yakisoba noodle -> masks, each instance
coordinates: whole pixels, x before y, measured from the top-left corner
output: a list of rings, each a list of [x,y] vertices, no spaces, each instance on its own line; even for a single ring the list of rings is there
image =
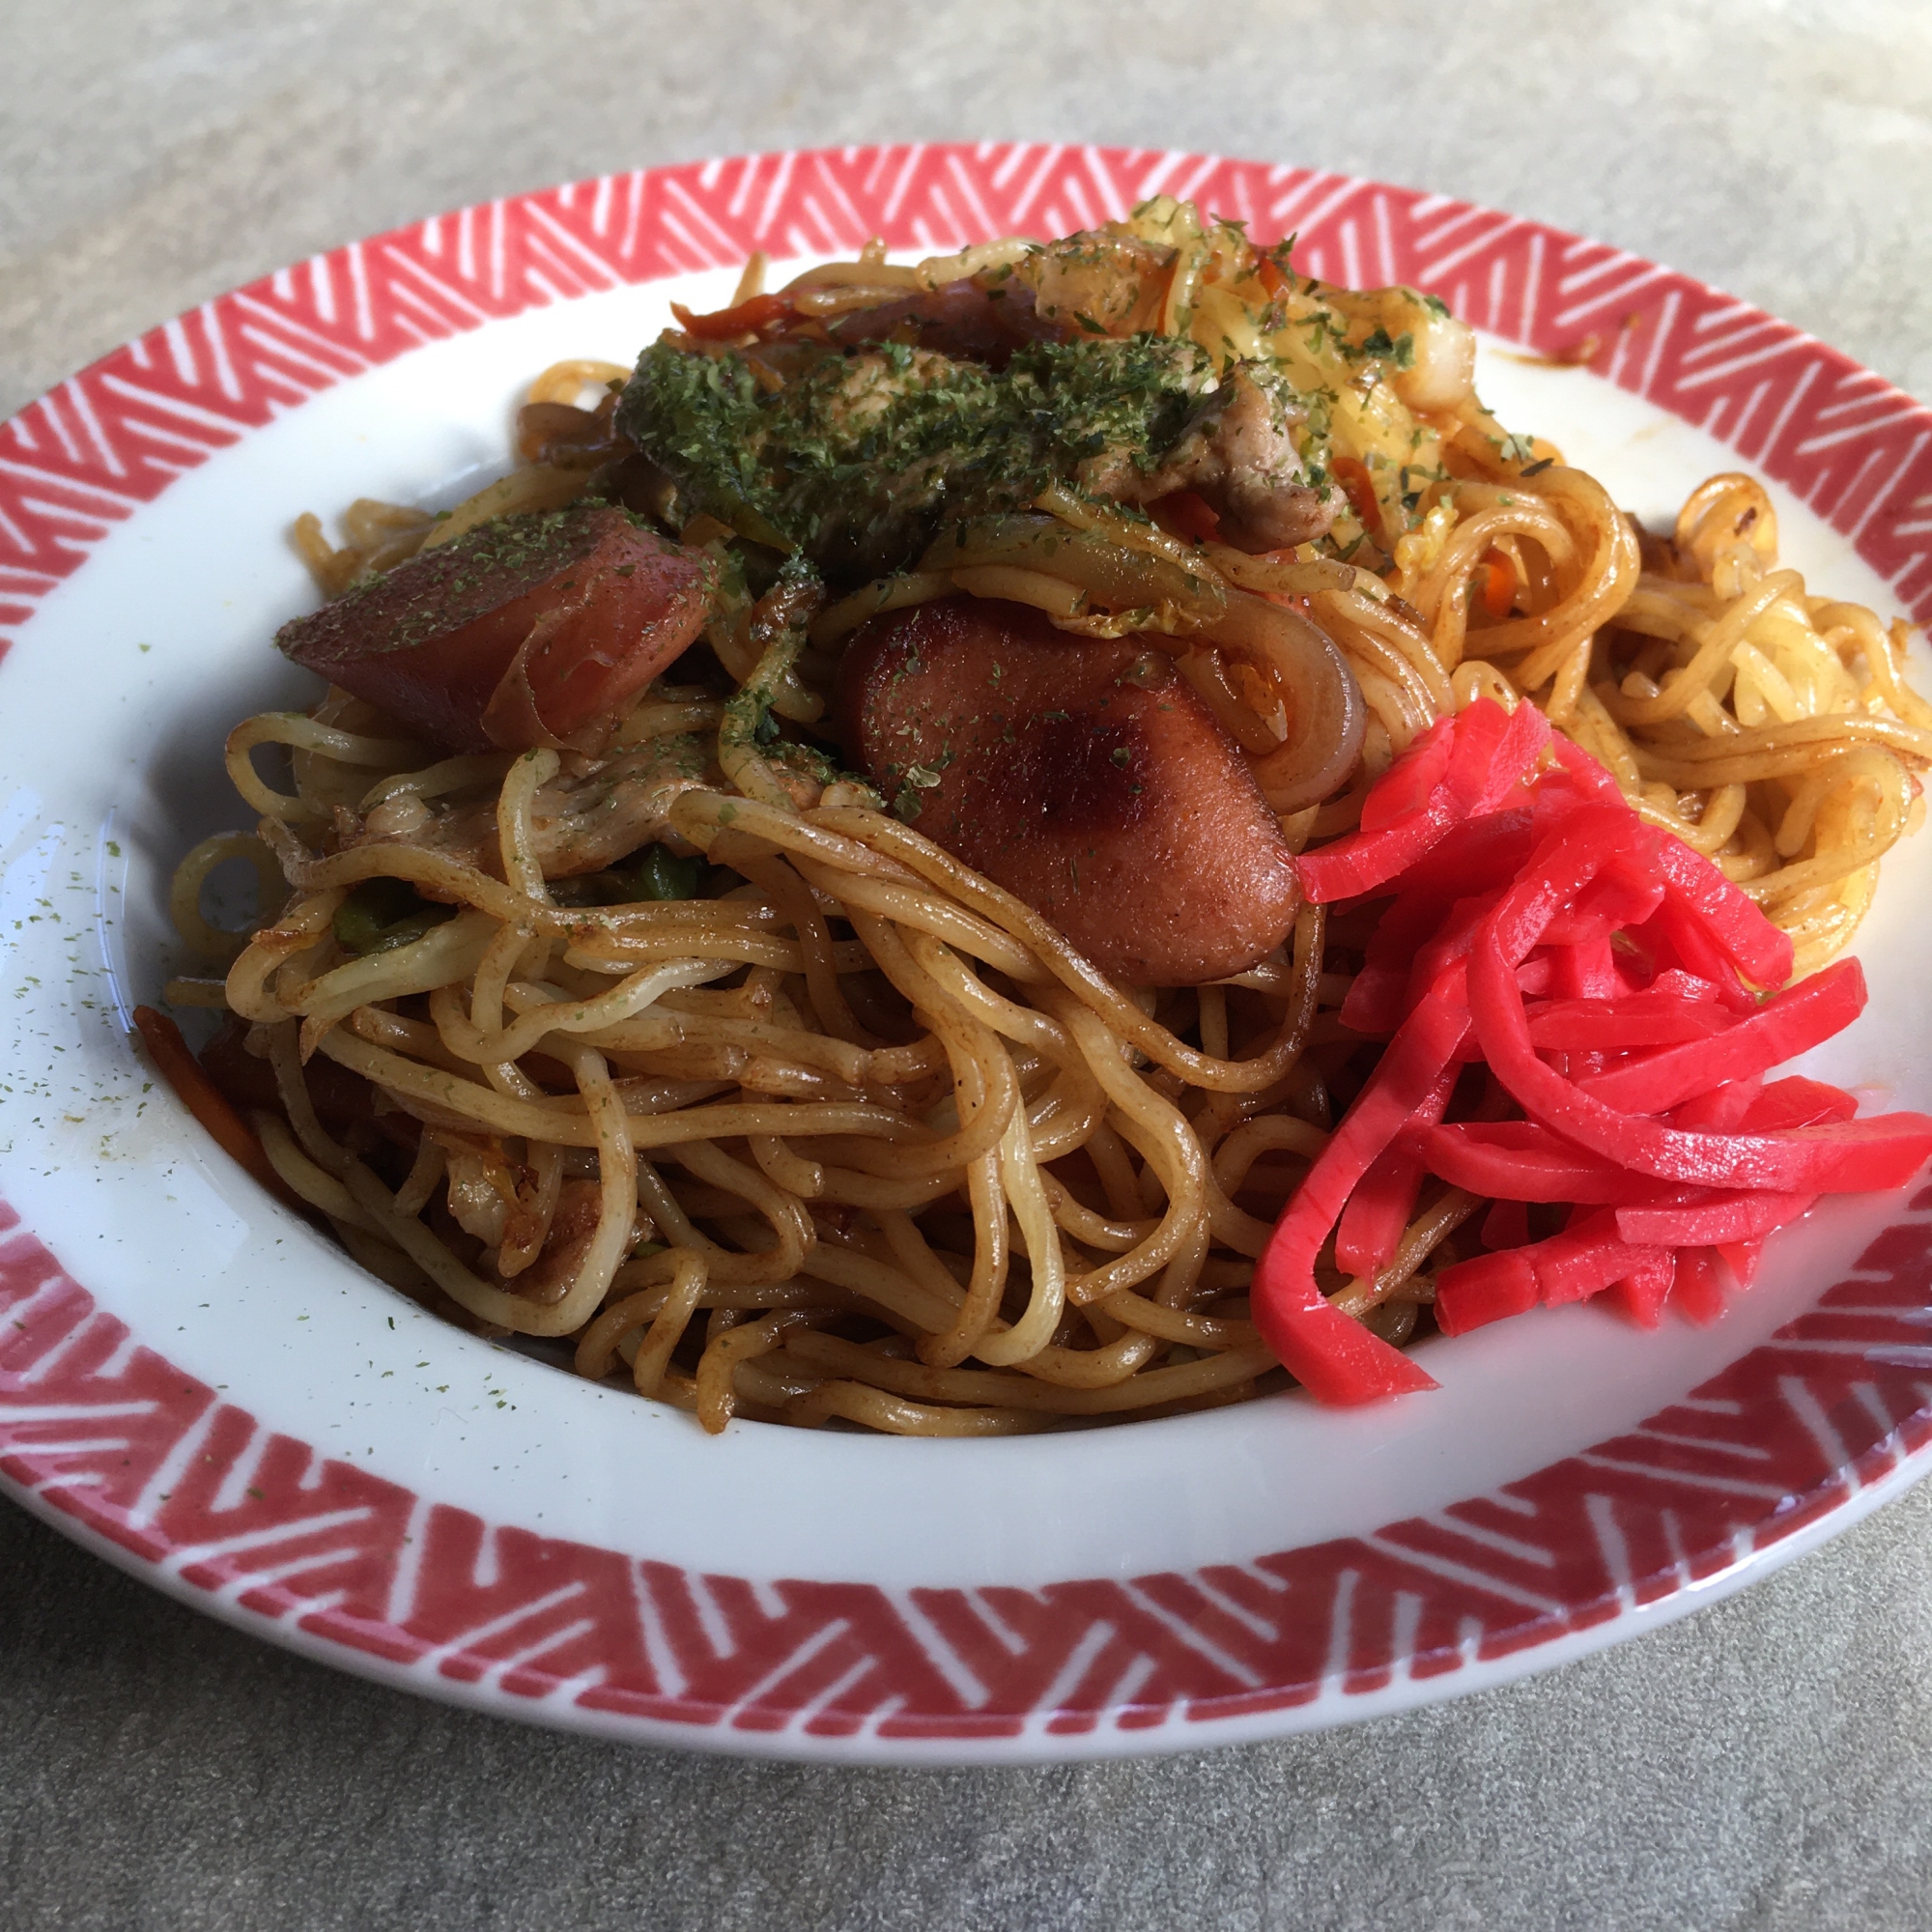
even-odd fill
[[[1163,200],[1121,225],[1041,250],[1016,240],[905,268],[873,246],[765,298],[755,258],[725,319],[692,319],[678,352],[705,355],[859,317],[950,287],[1024,286],[1035,312],[1114,339],[1194,345],[1206,368],[1270,368],[1289,385],[1319,536],[1264,551],[1204,525],[1062,477],[927,535],[886,573],[808,598],[753,597],[727,568],[745,528],[647,486],[642,506],[724,564],[704,636],[723,677],[668,672],[639,695],[595,757],[568,750],[439,753],[341,690],[307,716],[265,713],[230,736],[229,772],[261,819],[260,842],[226,834],[185,861],[173,898],[182,936],[228,976],[171,987],[177,1004],[227,1004],[278,1097],[250,1116],[275,1172],[382,1278],[485,1329],[573,1343],[577,1368],[698,1412],[932,1435],[988,1435],[1238,1402],[1284,1379],[1247,1316],[1253,1259],[1359,1077],[1363,1042],[1336,1018],[1365,937],[1303,904],[1283,949],[1221,981],[1155,990],[1111,982],[1024,900],[968,868],[886,798],[811,758],[838,654],[870,617],[961,593],[1033,607],[1072,636],[1142,638],[1169,657],[1249,764],[1296,850],[1352,827],[1371,781],[1433,721],[1481,696],[1533,703],[1609,769],[1641,813],[1708,855],[1795,937],[1801,973],[1843,947],[1871,899],[1881,856],[1916,820],[1932,712],[1903,682],[1904,632],[1778,568],[1773,506],[1749,478],[1720,475],[1694,491],[1668,538],[1639,533],[1596,480],[1492,420],[1473,395],[1468,333],[1423,297],[1316,286],[1231,228]],[[578,361],[539,377],[522,419],[521,467],[445,518],[366,500],[351,507],[340,551],[305,517],[296,539],[329,595],[498,518],[611,489],[617,367]],[[672,795],[649,836],[709,867],[700,895],[588,904],[544,865],[611,761],[690,755],[705,770]],[[1374,1280],[1325,1279],[1335,1303],[1397,1344],[1427,1322],[1433,1273],[1480,1201],[1435,1185]],[[239,855],[294,894],[245,943],[204,919],[200,889],[214,866]],[[345,906],[373,880],[400,881],[435,910],[357,957],[339,937]],[[313,1089],[320,1061],[369,1082],[369,1118],[327,1127]],[[1341,647],[1352,692],[1318,689],[1298,625]],[[1342,755],[1322,710],[1358,695],[1365,721]],[[463,813],[483,831],[466,852],[430,833]],[[292,790],[256,770],[259,748],[286,749]]]

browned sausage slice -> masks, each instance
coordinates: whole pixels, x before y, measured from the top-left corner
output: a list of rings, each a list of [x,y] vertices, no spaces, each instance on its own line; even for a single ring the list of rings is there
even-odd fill
[[[594,751],[604,724],[690,644],[705,621],[715,571],[709,558],[669,542],[621,509],[599,504],[499,519],[419,554],[279,632],[276,641],[287,656],[387,712],[414,732],[452,752],[564,745]]]
[[[873,620],[855,636],[839,666],[836,709],[847,756],[923,835],[1035,907],[1105,974],[1128,983],[1196,984],[1243,971],[1279,945],[1291,928],[1299,897],[1293,858],[1239,753],[1160,653],[1133,639],[1094,641],[1056,631],[1040,613],[1019,605],[969,598],[941,601]]]

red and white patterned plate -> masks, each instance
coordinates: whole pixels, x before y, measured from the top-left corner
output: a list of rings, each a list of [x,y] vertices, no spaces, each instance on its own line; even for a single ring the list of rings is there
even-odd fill
[[[1714,1329],[1640,1335],[1585,1307],[1424,1345],[1442,1392],[1370,1414],[1326,1414],[1294,1398],[1108,1432],[1003,1442],[911,1442],[738,1426],[714,1442],[686,1418],[446,1329],[362,1274],[230,1168],[128,1047],[125,1010],[163,978],[166,870],[193,837],[240,815],[219,776],[218,742],[232,720],[299,690],[266,640],[311,595],[283,537],[293,516],[366,495],[448,502],[503,464],[509,407],[533,370],[569,353],[626,359],[666,322],[668,296],[715,304],[753,247],[786,259],[851,250],[875,232],[900,251],[1091,225],[1159,190],[1193,196],[1268,240],[1297,229],[1302,270],[1351,283],[1420,285],[1486,330],[1483,392],[1512,425],[1554,437],[1635,509],[1660,517],[1707,470],[1742,461],[1775,479],[1790,554],[1819,584],[1919,616],[1932,608],[1932,414],[1837,354],[1737,301],[1619,251],[1442,198],[1296,169],[1151,153],[1008,146],[873,149],[755,157],[628,175],[498,202],[335,251],[211,303],[108,356],[0,430],[0,1482],[58,1527],[186,1601],[339,1666],[493,1711],[634,1739],[836,1760],[1025,1760],[1181,1747],[1320,1726],[1501,1681],[1673,1617],[1819,1541],[1926,1469],[1932,1450],[1932,1193],[1838,1203],[1779,1243],[1761,1286]],[[1862,944],[1874,1008],[1820,1064],[1881,1099],[1932,1102],[1927,987],[1913,944],[1932,851],[1899,852]]]

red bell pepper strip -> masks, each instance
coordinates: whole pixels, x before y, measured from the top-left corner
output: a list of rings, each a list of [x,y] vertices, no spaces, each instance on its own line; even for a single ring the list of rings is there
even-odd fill
[[[1727,1082],[1758,1074],[1835,1035],[1860,1015],[1868,1000],[1865,983],[1858,960],[1846,957],[1772,999],[1752,1016],[1713,1037],[1668,1048],[1579,1083],[1585,1094],[1627,1112],[1657,1114]]]
[[[1668,894],[1650,920],[1627,931],[1626,938],[1650,957],[1666,962],[1716,988],[1718,997],[1740,1014],[1756,1010],[1759,997],[1740,979],[1736,967],[1694,914]]]
[[[1663,1186],[1654,1179],[1633,1174],[1599,1155],[1574,1146],[1533,1121],[1511,1121],[1491,1123],[1463,1122],[1433,1127],[1416,1138],[1416,1150],[1428,1173],[1470,1193],[1490,1199],[1548,1203],[1627,1204],[1657,1199]]]
[[[1748,1130],[1763,1131],[1849,1121],[1856,1117],[1858,1104],[1854,1096],[1835,1087],[1801,1076],[1790,1076],[1766,1085],[1746,1110],[1741,1124]]]
[[[1529,804],[1519,802],[1466,820],[1451,830],[1421,863],[1392,881],[1396,906],[1423,904],[1436,916],[1458,899],[1512,884],[1536,845]]]
[[[1437,1275],[1435,1313],[1437,1325],[1444,1333],[1455,1337],[1484,1324],[1526,1312],[1538,1304],[1541,1293],[1535,1269],[1524,1248],[1484,1254],[1445,1268]]]
[[[1468,756],[1481,766],[1482,785],[1469,809],[1469,816],[1480,817],[1504,808],[1520,783],[1528,777],[1554,736],[1544,712],[1525,700],[1509,713],[1506,725],[1494,739],[1492,749],[1483,743],[1489,731],[1469,744]],[[1492,700],[1479,699],[1458,714],[1460,753],[1465,743],[1461,721],[1473,713],[1483,715],[1485,706],[1500,710]]]
[[[1726,1312],[1722,1272],[1716,1253],[1706,1246],[1679,1250],[1669,1305],[1684,1314],[1695,1326],[1709,1327]]]
[[[1358,825],[1364,833],[1380,832],[1427,809],[1438,784],[1445,777],[1456,743],[1457,720],[1446,715],[1415,738],[1406,750],[1372,786],[1365,797]]]
[[[1577,903],[1554,919],[1545,932],[1545,944],[1574,944],[1643,924],[1652,917],[1665,896],[1665,887],[1648,873],[1650,849],[1657,836],[1647,828],[1632,826],[1635,849],[1621,854],[1578,896]]]
[[[1552,736],[1551,748],[1558,765],[1573,786],[1589,800],[1619,808],[1629,814],[1632,810],[1615,780],[1604,766],[1572,740],[1558,734]],[[1561,797],[1561,787],[1549,787],[1549,802],[1555,804]]]
[[[1709,1133],[1731,1132],[1748,1123],[1747,1118],[1761,1094],[1763,1084],[1760,1076],[1752,1075],[1713,1089],[1671,1109],[1666,1117],[1670,1126],[1684,1130]],[[1813,1122],[1780,1122],[1776,1124],[1807,1124]]]
[[[1493,1201],[1481,1228],[1481,1240],[1489,1250],[1501,1250],[1528,1245],[1530,1237],[1527,1206],[1520,1202],[1498,1199]]]
[[[1562,1233],[1515,1252],[1532,1262],[1545,1304],[1555,1305],[1590,1297],[1615,1282],[1659,1265],[1668,1255],[1662,1244],[1639,1244],[1626,1240],[1619,1233],[1614,1209],[1599,1208],[1586,1213],[1580,1211]]]
[[[1328,903],[1361,896],[1381,887],[1431,850],[1450,825],[1446,801],[1377,831],[1351,833],[1314,852],[1301,855],[1297,867],[1304,895],[1314,903]]]
[[[1515,973],[1553,910],[1607,863],[1616,831],[1602,824],[1609,813],[1579,813],[1492,911],[1469,959],[1467,982],[1472,1019],[1487,1062],[1527,1114],[1571,1140],[1634,1171],[1697,1184],[1819,1193],[1869,1191],[1903,1184],[1932,1151],[1932,1118],[1904,1113],[1860,1122],[1755,1135],[1692,1134],[1609,1107],[1545,1065],[1535,1052]]]
[[[1420,779],[1404,768],[1412,756],[1428,771],[1440,755],[1439,723],[1387,773],[1364,802],[1364,828],[1301,858],[1298,867],[1305,895],[1318,904],[1360,896],[1389,883],[1432,850],[1454,825],[1501,806],[1548,741],[1548,726],[1533,705],[1520,705],[1510,715],[1492,699],[1477,699],[1454,718],[1447,762],[1420,805],[1411,803]],[[1400,816],[1384,817],[1384,807],[1372,806],[1381,785],[1390,785],[1395,799],[1407,803]]]
[[[1548,991],[1551,997],[1604,1000],[1615,997],[1622,988],[1607,929],[1596,936],[1551,949]]]
[[[1715,866],[1681,840],[1667,838],[1658,839],[1657,863],[1674,897],[1697,918],[1711,937],[1746,976],[1766,989],[1784,985],[1793,971],[1793,944],[1789,935],[1770,922],[1756,904]]]
[[[1714,1244],[1713,1251],[1730,1270],[1739,1289],[1745,1291],[1752,1285],[1761,1260],[1764,1243],[1762,1236],[1746,1240]]]
[[[1627,1207],[1614,1209],[1618,1231],[1628,1240],[1674,1247],[1702,1246],[1757,1238],[1800,1218],[1813,1207],[1817,1196],[1753,1190],[1714,1195],[1698,1202],[1679,1206]]]
[[[1687,998],[1678,992],[1653,988],[1609,999],[1553,1000],[1529,1009],[1529,1027],[1533,1044],[1544,1050],[1626,1050],[1682,1043],[1719,1032],[1733,1023],[1733,1014],[1713,1000]]]
[[[1378,920],[1365,951],[1363,968],[1354,978],[1340,1012],[1343,1025],[1371,1037],[1391,1035],[1410,1007],[1412,970],[1421,948],[1435,936],[1451,907],[1461,898],[1495,890],[1512,882],[1530,853],[1530,812],[1523,806],[1466,821],[1449,832],[1421,864],[1395,879],[1395,896]]]
[[[1368,1082],[1287,1206],[1256,1265],[1251,1292],[1252,1315],[1264,1337],[1289,1371],[1323,1403],[1350,1406],[1436,1385],[1420,1366],[1326,1301],[1314,1277],[1315,1259],[1355,1185],[1433,1090],[1467,1032],[1467,1013],[1434,992],[1406,1019]]]
[[[1393,1257],[1408,1222],[1425,1172],[1420,1156],[1409,1143],[1414,1133],[1439,1122],[1455,1091],[1460,1065],[1448,1065],[1410,1116],[1400,1137],[1379,1154],[1351,1192],[1336,1230],[1335,1256],[1337,1266],[1356,1277],[1371,1277]]]
[[[1645,1266],[1612,1284],[1603,1293],[1605,1302],[1638,1327],[1655,1331],[1661,1324],[1664,1307],[1673,1290],[1679,1260],[1674,1252],[1666,1251],[1657,1263]]]

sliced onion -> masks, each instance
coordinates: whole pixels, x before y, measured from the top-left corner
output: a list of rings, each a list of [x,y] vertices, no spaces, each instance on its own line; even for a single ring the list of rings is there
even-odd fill
[[[1233,686],[1222,652],[1212,649],[1186,650],[1176,660],[1177,668],[1226,732],[1250,756],[1262,756],[1274,751],[1281,742],[1281,732],[1273,719],[1262,716]]]
[[[1221,575],[1243,589],[1269,596],[1307,597],[1325,590],[1346,592],[1359,587],[1365,578],[1371,586],[1370,595],[1383,588],[1371,575],[1328,557],[1298,559],[1291,552],[1248,554],[1217,542],[1203,546],[1209,560]]]
[[[941,535],[919,561],[920,572],[951,572],[966,566],[1008,565],[1037,571],[1072,582],[1116,611],[1167,609],[1194,625],[1207,625],[1225,610],[1227,592],[1212,577],[1189,571],[1179,563],[1145,551],[1130,550],[1094,533],[1072,529],[1056,518],[1038,513],[975,519]]]
[[[1264,796],[1276,811],[1294,811],[1322,801],[1346,783],[1359,763],[1367,712],[1360,687],[1336,642],[1307,617],[1149,551],[1131,550],[1046,515],[1015,514],[976,519],[944,533],[920,559],[918,575],[1022,571],[1071,583],[1110,610],[1131,615],[1152,642],[1177,655],[1201,640],[1246,659],[1260,668],[1288,708],[1288,735],[1279,745],[1249,758]],[[990,575],[961,586],[991,591],[995,578]]]
[[[1279,812],[1299,810],[1326,799],[1348,781],[1360,761],[1367,711],[1358,683],[1337,644],[1302,613],[1237,591],[1230,597],[1226,613],[1203,632],[1218,647],[1244,657],[1261,668],[1281,692],[1289,713],[1287,736],[1277,748],[1250,761],[1268,806]]]

